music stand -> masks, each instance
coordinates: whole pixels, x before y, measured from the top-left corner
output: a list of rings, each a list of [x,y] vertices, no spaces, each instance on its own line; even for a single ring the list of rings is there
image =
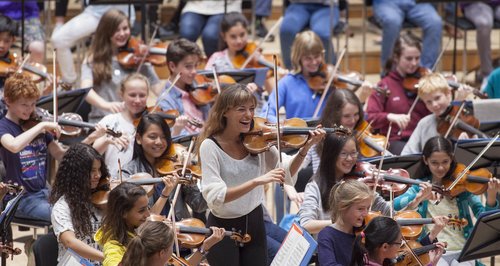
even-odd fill
[[[465,140],[458,140],[455,150],[455,157],[460,159],[460,163],[467,165],[474,160],[474,159],[488,143],[490,139],[469,139]],[[497,140],[483,155],[471,169],[472,170],[485,167],[494,174],[492,175],[497,177],[500,169],[500,140]]]
[[[382,168],[384,170],[401,168],[407,170],[411,177],[415,175],[419,167],[419,163],[421,159],[421,155],[405,155],[403,156],[399,156],[385,157]],[[377,156],[379,157],[365,158],[360,161],[365,161],[373,164],[378,167],[379,161],[380,163],[381,156]]]
[[[218,76],[225,75],[231,76],[238,83],[242,84],[255,83],[258,87],[262,88],[266,79],[267,73],[269,69],[267,68],[247,68],[243,70],[236,70],[216,72]],[[210,70],[201,70],[203,71],[198,71],[198,73],[206,76],[213,79],[213,72]]]
[[[458,261],[460,262],[494,256],[500,254],[500,210],[495,210],[493,211],[485,212],[480,215],[474,227],[472,232],[460,254]]]
[[[190,141],[194,138],[197,137],[198,137],[199,133],[193,133],[193,134],[177,136],[172,138],[172,143],[177,143],[181,144],[185,146],[188,146]]]
[[[91,88],[85,88],[83,89],[79,89],[60,93],[59,92],[57,96],[58,106],[58,112],[60,113],[77,112],[83,103],[87,94]],[[53,114],[53,96],[49,95],[42,98],[37,102],[36,106],[46,110]]]
[[[480,125],[479,130],[490,136],[495,134],[496,132],[500,131],[500,121],[493,121],[491,122],[482,122]]]
[[[6,243],[7,239],[7,233],[8,235],[10,225],[21,199],[24,194],[24,190],[21,190],[15,197],[8,201],[8,202],[4,210],[1,212],[0,217],[0,239],[2,243]],[[6,254],[1,253],[1,264],[2,266],[6,265]]]

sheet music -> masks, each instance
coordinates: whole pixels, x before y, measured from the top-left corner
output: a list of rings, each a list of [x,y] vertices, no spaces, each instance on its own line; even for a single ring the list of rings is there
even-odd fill
[[[292,226],[292,228],[286,238],[275,257],[271,265],[272,266],[299,266],[307,252],[310,246],[310,244],[302,234],[296,230]]]

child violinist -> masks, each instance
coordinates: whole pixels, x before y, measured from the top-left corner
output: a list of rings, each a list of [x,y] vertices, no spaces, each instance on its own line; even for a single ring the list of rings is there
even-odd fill
[[[137,127],[134,144],[132,160],[124,166],[123,175],[125,179],[136,173],[147,173],[154,177],[160,176],[157,170],[158,163],[161,159],[166,158],[168,154],[173,148],[170,134],[170,130],[164,119],[158,114],[148,114],[142,117]],[[207,204],[200,191],[196,185],[182,185],[181,190],[176,201],[175,212],[176,220],[180,220],[184,218],[191,218],[192,216],[189,211],[188,207],[195,212],[200,213],[205,212],[207,208]],[[173,199],[174,193],[171,194],[171,186],[176,184],[167,178],[167,186],[160,184],[155,186],[155,191],[153,195],[153,201],[171,202],[169,201]],[[161,212],[162,215],[167,215],[171,207],[169,202]],[[174,172],[173,176],[178,176]],[[176,159],[181,161],[181,158]]]
[[[87,56],[82,64],[81,73],[81,87],[85,88],[92,87],[89,92],[86,98],[87,102],[92,105],[92,109],[89,115],[89,122],[97,122],[107,114],[121,112],[124,108],[123,104],[117,92],[121,82],[128,74],[137,71],[126,69],[119,64],[117,57],[120,50],[126,49],[130,38],[130,28],[128,17],[122,12],[116,9],[110,9],[101,18],[98,25]],[[145,75],[149,80],[154,92],[158,94],[160,87],[159,80],[151,64],[145,63],[141,68],[139,72]],[[140,51],[145,50],[145,47],[141,46]]]
[[[453,174],[457,168],[457,163],[454,157],[452,144],[446,139],[440,136],[436,136],[429,139],[424,146],[422,153],[420,172],[416,176],[421,180],[431,182],[412,186],[406,192],[395,199],[394,204],[395,210],[400,210],[406,208],[418,210],[422,217],[427,217],[432,218],[438,215],[448,215],[448,217],[461,218],[465,218],[468,223],[462,230],[453,230],[446,226],[440,236],[440,241],[448,242],[447,252],[443,256],[441,260],[446,263],[445,265],[474,265],[474,262],[464,262],[457,264],[458,257],[467,239],[470,235],[473,227],[473,222],[469,208],[471,209],[476,217],[484,211],[492,210],[498,208],[498,203],[496,200],[496,195],[500,188],[500,182],[495,178],[491,179],[488,184],[486,200],[486,205],[483,205],[479,196],[466,191],[461,193],[457,196],[452,198],[438,194],[432,191],[432,185],[442,186],[444,180],[453,180]],[[431,204],[436,200],[440,204]],[[431,229],[433,225],[423,228]]]
[[[138,185],[127,182],[123,182],[111,191],[108,200],[107,211],[103,218],[102,225],[96,233],[94,238],[102,248],[104,255],[103,266],[116,266],[121,262],[126,250],[127,245],[133,240],[136,235],[136,229],[145,222],[150,215],[150,210],[148,206],[148,198],[145,190]],[[196,253],[200,254],[196,256],[204,255],[222,236],[224,231],[215,234],[216,237],[210,237],[205,240],[201,247]],[[152,208],[151,212],[156,213]]]
[[[329,194],[329,204],[332,224],[322,229],[318,235],[318,261],[319,265],[348,265],[351,259],[352,245],[355,237],[354,232],[354,228],[359,228],[364,224],[364,220],[368,213],[373,197],[371,189],[365,184],[351,178],[350,180],[342,181],[333,186]]]
[[[10,61],[9,57],[11,56],[10,50],[15,40],[15,36],[17,32],[17,28],[15,22],[7,16],[0,14],[0,60],[5,61],[5,62]],[[0,118],[4,116],[7,109],[3,97],[3,89],[6,77],[9,73],[8,74],[8,70],[4,70],[7,72],[0,75]]]
[[[283,155],[283,167],[275,168],[279,161],[277,150],[274,146],[268,151],[253,156],[245,147],[241,135],[248,132],[252,129],[256,100],[252,93],[242,85],[235,84],[230,86],[219,95],[211,111],[203,133],[199,140],[201,144],[199,149],[203,175],[202,184],[203,195],[207,202],[210,209],[207,225],[214,225],[230,229],[235,228],[251,235],[252,241],[242,247],[235,246],[232,241],[224,240],[212,249],[208,256],[208,260],[211,265],[266,265],[266,234],[264,226],[262,203],[264,196],[264,190],[263,185],[274,182],[286,182],[292,185],[292,178],[297,172],[309,148],[323,138],[325,133],[321,128],[310,132],[310,138],[295,157]]]
[[[419,42],[409,35],[401,35],[394,46],[391,58],[387,62],[386,70],[387,74],[379,83],[380,87],[386,87],[390,92],[387,96],[377,92],[373,92],[368,99],[366,108],[367,120],[372,123],[373,128],[380,131],[380,134],[387,135],[390,122],[392,125],[391,135],[388,136],[390,143],[389,150],[391,153],[399,155],[404,145],[409,138],[416,126],[419,120],[429,114],[423,102],[419,101],[410,115],[408,113],[416,97],[416,92],[409,91],[413,88],[404,88],[404,83],[405,77],[421,70],[419,64],[421,52],[421,46]]]
[[[309,233],[316,234],[331,223],[330,212],[333,207],[329,203],[329,197],[332,187],[339,182],[349,177],[355,166],[359,155],[354,135],[330,134],[317,146],[320,156],[320,162],[319,169],[306,186],[304,193],[304,200],[298,212],[300,223]],[[377,193],[374,197],[372,210],[376,211],[380,211],[385,215],[390,215],[390,205]]]
[[[286,111],[286,118],[298,117],[301,118],[311,118],[314,114],[316,108],[319,103],[323,89],[313,89],[309,83],[312,77],[324,74],[326,68],[324,60],[324,47],[319,37],[313,31],[305,31],[297,34],[293,43],[291,59],[292,61],[292,67],[291,72],[278,81],[279,92],[279,108],[284,107]],[[276,112],[275,89],[269,96],[268,104],[264,106],[260,116],[266,117],[272,121],[276,121]],[[366,98],[370,89],[367,82],[357,92],[362,101]],[[326,105],[324,102],[320,109],[320,113]],[[334,89],[330,89],[328,93],[331,94]]]
[[[403,241],[400,227],[394,219],[382,216],[380,217],[376,217],[356,236],[351,257],[352,257],[350,264],[344,264],[342,265],[359,266],[369,265],[372,266],[385,266],[394,265],[393,262],[396,257],[403,246]],[[438,242],[436,249],[429,252],[430,262],[427,266],[438,265],[438,262],[444,250],[444,244]]]
[[[122,136],[113,138],[108,135],[97,140],[93,146],[99,151],[104,154],[106,163],[108,166],[109,172],[112,178],[118,178],[119,169],[118,168],[118,158],[123,166],[132,160],[133,152],[133,140],[136,130],[134,120],[138,119],[145,109],[150,88],[148,79],[140,73],[135,73],[127,76],[121,83],[120,89],[121,99],[123,100],[125,108],[122,112],[113,114],[106,115],[99,123],[116,132],[120,132]]]
[[[22,121],[29,120],[35,109],[35,105],[41,93],[30,78],[16,72],[6,80],[4,91],[4,98],[8,108],[6,115],[0,121],[0,156],[5,166],[7,180],[23,186],[27,192],[21,200],[16,212],[16,217],[36,219],[50,221],[51,206],[48,201],[47,174],[47,162],[49,153],[57,160],[61,160],[65,151],[59,143],[54,140],[53,132],[57,137],[60,133],[60,128],[57,123],[43,121],[28,129],[23,128]]]
[[[170,74],[169,80],[158,98],[159,104],[162,110],[169,110],[174,109],[179,111],[180,115],[172,128],[172,136],[186,135],[193,133],[199,133],[200,128],[188,122],[191,120],[205,121],[208,116],[208,112],[210,108],[209,104],[197,105],[190,97],[189,92],[197,74],[197,68],[202,55],[200,50],[196,43],[181,38],[170,43],[167,49],[167,63]],[[180,73],[180,77],[173,87],[170,91],[166,91],[171,85],[175,78]]]
[[[107,177],[108,173],[103,157],[89,145],[78,143],[70,147],[64,156],[56,175],[55,183],[52,189],[49,200],[53,207],[51,215],[51,219],[55,234],[59,243],[58,261],[62,258],[69,247],[82,257],[89,259],[96,265],[100,265],[104,256],[98,245],[93,241],[93,236],[99,227],[101,223],[102,214],[100,210],[94,207],[91,201],[91,191],[97,188],[99,181]]]
[[[174,237],[174,233],[171,227],[164,222],[156,221],[145,221],[137,230],[137,234],[131,239],[126,252],[121,263],[121,266],[161,266],[166,265],[173,255]],[[203,244],[193,256],[186,260],[189,265],[199,265],[204,258],[204,254],[208,253],[209,248],[221,240],[224,236],[225,231],[223,228],[211,227],[213,233]]]
[[[418,95],[425,105],[426,107],[431,113],[420,120],[403,149],[401,153],[402,155],[411,154],[418,154],[422,152],[424,144],[432,137],[439,135],[438,130],[438,121],[444,119],[441,115],[446,115],[451,109],[452,94],[446,79],[442,74],[437,73],[433,73],[420,78],[418,85]],[[466,132],[462,132],[459,137],[459,139],[469,138]],[[461,96],[465,96],[465,94],[461,92]]]

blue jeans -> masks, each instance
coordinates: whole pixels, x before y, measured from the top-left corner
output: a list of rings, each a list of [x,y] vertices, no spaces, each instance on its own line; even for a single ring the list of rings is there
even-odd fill
[[[374,14],[376,18],[382,26],[383,32],[382,44],[381,67],[383,68],[386,62],[390,59],[394,45],[399,36],[402,25],[405,18],[412,23],[422,28],[423,32],[423,42],[421,60],[421,65],[428,68],[432,68],[439,53],[442,35],[442,19],[437,13],[434,7],[430,4],[417,4],[413,1],[394,1],[379,1],[374,3],[373,8]]]
[[[283,200],[284,198],[283,193],[285,193],[278,184],[276,187],[275,185],[275,193],[274,195],[276,207],[276,220],[278,224],[280,223],[284,215],[284,208],[283,210],[284,205]],[[290,211],[290,201],[287,196],[285,199],[286,201],[286,209],[287,215]]]
[[[255,12],[256,16],[268,17],[270,15],[272,7],[272,0],[256,0],[255,3]]]
[[[339,11],[338,6],[335,6],[331,25],[330,20],[330,7],[320,4],[312,4],[292,3],[286,9],[280,29],[280,34],[282,58],[286,68],[291,69],[292,67],[290,55],[291,55],[291,47],[295,38],[296,34],[308,27],[320,37],[326,52],[325,55],[327,62],[334,63],[336,59],[332,56],[331,62],[329,59],[331,54],[333,55],[333,45],[331,41],[332,31],[339,19]]]
[[[287,231],[286,231],[277,225],[271,222],[264,220],[265,229],[266,231],[268,258],[267,265],[270,265],[272,261],[277,253],[282,243],[286,237],[287,233]]]
[[[214,52],[218,51],[218,43],[220,36],[219,32],[220,30],[220,23],[224,14],[212,15],[213,16],[199,14],[190,12],[186,12],[181,15],[180,24],[180,36],[189,40],[195,42],[201,34],[204,49],[205,53],[208,59]]]
[[[51,222],[51,213],[52,207],[48,201],[48,196],[49,192],[47,188],[45,188],[35,193],[25,196],[21,199],[15,214],[15,217],[20,218],[36,219]]]

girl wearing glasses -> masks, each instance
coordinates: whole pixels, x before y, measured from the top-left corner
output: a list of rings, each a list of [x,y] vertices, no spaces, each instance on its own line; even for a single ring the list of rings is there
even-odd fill
[[[330,214],[329,194],[333,186],[346,177],[352,172],[358,157],[357,145],[354,136],[348,135],[344,135],[328,134],[322,144],[317,146],[318,152],[320,154],[320,162],[319,169],[305,188],[304,196],[304,200],[299,210],[300,223],[310,234],[317,234],[325,227],[331,224]],[[390,206],[380,195],[376,194],[374,198],[372,210],[376,211],[380,211],[385,215],[390,215]]]

